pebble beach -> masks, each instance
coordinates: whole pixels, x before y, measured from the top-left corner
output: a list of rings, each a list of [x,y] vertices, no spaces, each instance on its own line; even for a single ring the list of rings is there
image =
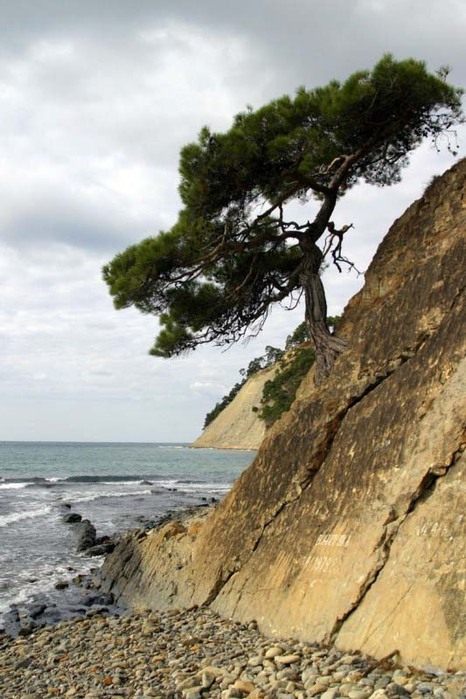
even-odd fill
[[[187,610],[142,611],[106,616],[97,611],[90,611],[88,617],[42,628],[27,636],[14,639],[4,635],[0,636],[0,696],[4,699],[43,699],[51,697],[72,697],[76,699],[200,699],[204,697],[266,699],[337,699],[342,696],[351,699],[466,699],[466,672],[442,672],[434,668],[424,671],[398,665],[396,656],[380,661],[355,653],[345,653],[334,648],[289,640],[281,641],[264,637],[253,622],[245,625],[219,617],[206,607]]]

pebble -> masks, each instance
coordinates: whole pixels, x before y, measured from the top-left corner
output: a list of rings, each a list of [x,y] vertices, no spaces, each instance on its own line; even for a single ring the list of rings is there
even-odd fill
[[[334,648],[290,640],[273,641],[261,635],[254,623],[243,625],[217,616],[208,608],[196,608],[189,610],[172,610],[157,612],[134,611],[119,617],[99,614],[35,630],[30,635],[14,639],[0,634],[0,696],[4,699],[40,699],[59,697],[74,699],[244,699],[338,699],[346,697],[352,699],[459,699],[466,694],[466,673],[429,673],[406,668],[381,666],[372,658],[354,653],[343,653]]]

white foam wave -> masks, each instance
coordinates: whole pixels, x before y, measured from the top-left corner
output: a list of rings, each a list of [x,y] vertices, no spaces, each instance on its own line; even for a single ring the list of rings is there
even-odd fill
[[[157,449],[164,450],[185,450],[190,448],[184,445],[157,445]]]
[[[26,482],[12,482],[10,483],[0,483],[0,489],[21,489],[27,487],[28,483]]]
[[[135,490],[125,490],[122,492],[115,492],[115,484],[108,484],[113,487],[111,491],[101,491],[90,494],[75,493],[70,496],[63,496],[66,501],[73,504],[86,502],[90,502],[101,499],[132,497],[157,494],[157,490],[172,490],[181,493],[191,494],[202,493],[208,493],[221,495],[226,493],[230,490],[231,484],[205,483],[180,483],[175,480],[155,481],[151,484],[151,489]]]
[[[31,510],[23,512],[16,512],[5,515],[0,516],[0,527],[8,526],[9,525],[26,519],[39,517],[50,513],[52,508],[49,506],[43,506],[45,507],[38,508]]]
[[[8,611],[12,604],[21,606],[32,602],[37,595],[46,594],[53,591],[57,582],[65,580],[70,581],[77,572],[75,570],[71,571],[67,565],[54,563],[38,566],[33,570],[26,571],[19,576],[14,587],[0,592],[0,627],[3,614]],[[87,574],[97,565],[102,562],[103,557],[96,557],[92,559],[84,559],[78,555],[70,562],[75,565],[79,562],[79,570],[81,574]],[[33,582],[27,579],[28,576],[36,578]]]
[[[135,496],[144,495],[150,495],[152,491],[149,489],[138,491],[135,490],[121,493],[107,492],[102,492],[91,495],[86,495],[86,496],[77,494],[76,496],[72,497],[66,498],[67,502],[74,503],[89,502],[94,501],[99,499],[110,498],[118,498]]]
[[[174,485],[178,491],[183,492],[199,492],[220,493],[224,493],[229,491],[231,487],[231,484],[209,483],[178,483]]]

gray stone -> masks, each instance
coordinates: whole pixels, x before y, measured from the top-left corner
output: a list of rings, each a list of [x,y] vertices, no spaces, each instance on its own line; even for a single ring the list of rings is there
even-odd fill
[[[78,552],[84,551],[94,546],[96,538],[96,529],[88,519],[85,519],[80,522],[74,525],[75,533],[77,540],[76,548]]]
[[[324,692],[321,695],[321,699],[335,699],[340,696],[339,689],[340,688],[334,687],[329,689],[328,689]]]
[[[82,518],[81,514],[75,513],[68,513],[70,514],[65,515],[63,519],[64,523],[76,523],[81,522]]]
[[[299,662],[301,658],[300,655],[296,654],[289,654],[287,655],[278,655],[274,657],[274,659],[275,663],[283,665],[287,665]]]

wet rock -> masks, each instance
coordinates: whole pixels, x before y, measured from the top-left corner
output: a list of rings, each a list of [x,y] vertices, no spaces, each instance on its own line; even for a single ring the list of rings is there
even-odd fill
[[[41,615],[46,609],[46,604],[37,603],[32,605],[31,606],[28,611],[29,611],[29,616],[33,619],[35,619]]]
[[[54,586],[56,590],[61,590],[65,589],[69,587],[69,582],[64,580],[60,580],[62,581],[58,581]]]
[[[82,516],[78,513],[71,513],[69,514],[68,514],[63,517],[63,521],[66,523],[77,523],[82,521]]]
[[[77,540],[77,544],[76,548],[78,552],[86,551],[95,545],[96,537],[96,529],[88,519],[85,519],[75,525],[75,532]]]
[[[83,599],[83,605],[89,607],[93,605],[107,606],[111,606],[114,601],[113,595],[109,593],[100,593],[96,594],[92,594],[87,596]]]
[[[112,552],[116,546],[114,542],[109,541],[109,542],[96,545],[86,549],[84,552],[86,556],[93,557],[105,555]]]

